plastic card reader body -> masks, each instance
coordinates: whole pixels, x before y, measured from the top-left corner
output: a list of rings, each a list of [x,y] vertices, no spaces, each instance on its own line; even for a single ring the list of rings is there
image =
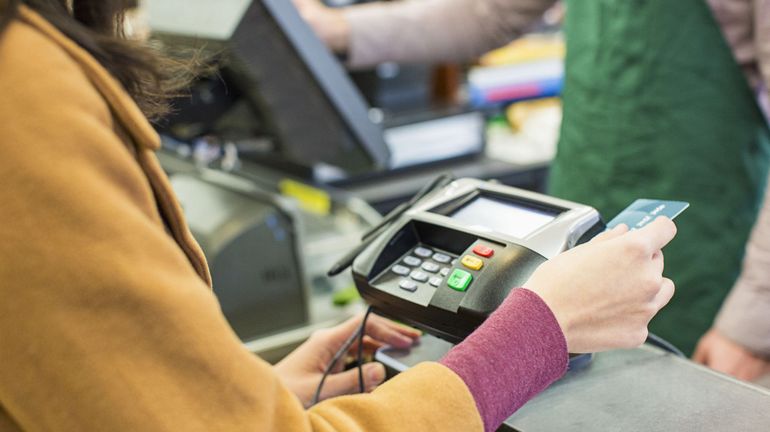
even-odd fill
[[[485,320],[503,301],[512,289],[522,286],[538,266],[548,259],[588,239],[604,229],[599,213],[591,207],[511,187],[470,179],[460,179],[419,201],[373,241],[353,262],[353,273],[356,285],[361,294],[379,313],[410,324],[453,343],[461,341]]]

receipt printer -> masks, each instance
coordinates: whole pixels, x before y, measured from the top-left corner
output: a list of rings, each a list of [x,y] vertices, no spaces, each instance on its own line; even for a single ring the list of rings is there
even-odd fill
[[[470,179],[460,179],[452,182],[428,194],[403,213],[369,243],[353,262],[353,274],[356,285],[363,298],[379,313],[415,326],[453,343],[461,341],[485,320],[503,301],[512,289],[522,286],[538,266],[552,257],[589,239],[604,229],[599,213],[591,207],[511,187]]]

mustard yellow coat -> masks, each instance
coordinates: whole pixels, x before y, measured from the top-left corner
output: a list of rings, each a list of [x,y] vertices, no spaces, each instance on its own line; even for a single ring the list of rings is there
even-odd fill
[[[481,431],[483,426],[470,393],[457,375],[439,364],[424,364],[398,377],[370,394],[332,399],[305,412],[297,398],[284,387],[269,365],[245,350],[227,324],[212,293],[205,258],[191,236],[167,180],[154,155],[160,139],[122,88],[92,57],[31,10],[24,8],[0,41],[0,431],[422,431],[426,430]]]

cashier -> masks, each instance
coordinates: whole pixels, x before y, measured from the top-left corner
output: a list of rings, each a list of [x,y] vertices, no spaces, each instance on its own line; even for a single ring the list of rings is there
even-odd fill
[[[551,194],[591,205],[607,216],[615,214],[639,196],[690,201],[693,210],[683,217],[681,234],[668,250],[669,272],[677,282],[678,296],[651,324],[651,330],[691,353],[703,332],[696,359],[710,366],[743,379],[754,379],[770,371],[770,206],[766,203],[752,232],[765,189],[770,139],[767,122],[757,105],[767,106],[767,84],[770,79],[770,0],[652,0],[648,1],[608,0],[599,1],[567,0],[565,31],[567,40],[566,81],[563,97],[564,115],[558,152],[548,181]],[[306,18],[333,49],[344,56],[351,67],[370,66],[384,61],[409,62],[467,60],[504,44],[527,30],[556,0],[434,0],[378,2],[341,9],[328,9],[315,0],[294,0]],[[731,287],[732,292],[714,322],[714,318]]]
[[[275,367],[248,353],[228,325],[210,288],[211,278],[201,250],[194,241],[155,154],[160,141],[145,115],[160,116],[178,69],[142,46],[119,38],[125,2],[118,0],[0,0],[0,110],[2,143],[0,203],[0,430],[136,431],[364,431],[427,430],[492,431],[518,407],[565,373],[569,352],[587,352],[637,346],[645,340],[649,320],[673,297],[674,284],[662,275],[664,262],[661,250],[677,232],[672,222],[663,218],[634,233],[621,226],[542,265],[523,288],[515,290],[493,316],[438,363],[424,363],[378,387],[383,380],[383,366],[371,363],[364,369],[368,394],[340,397],[357,389],[356,373],[339,371],[330,377],[321,403],[311,407],[310,399],[331,356],[358,327],[359,318],[317,334]],[[376,317],[365,330],[374,343],[408,347],[417,339],[417,333]]]

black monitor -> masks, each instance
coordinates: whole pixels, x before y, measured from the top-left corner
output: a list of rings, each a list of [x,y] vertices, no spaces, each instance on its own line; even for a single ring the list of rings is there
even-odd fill
[[[381,125],[370,119],[370,108],[338,61],[302,18],[290,0],[249,0],[191,1],[166,0],[148,3],[153,32],[166,36],[195,40],[221,52],[230,82],[261,113],[265,128],[280,141],[280,155],[289,161],[305,166],[325,165],[337,168],[347,176],[388,169],[390,156]]]

